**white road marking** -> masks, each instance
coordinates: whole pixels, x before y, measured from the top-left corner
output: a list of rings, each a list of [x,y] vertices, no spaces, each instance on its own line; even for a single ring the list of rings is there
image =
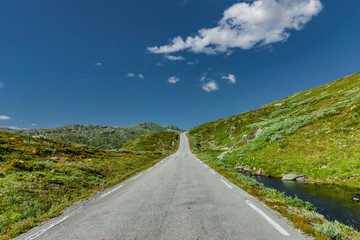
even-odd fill
[[[207,168],[209,167],[205,164],[202,165],[206,168]]]
[[[214,171],[211,169],[209,170],[212,174],[216,174],[215,171]]]
[[[43,229],[32,235],[26,238],[25,240],[31,240],[39,236],[50,229],[58,225],[62,222],[66,220],[70,216],[66,216],[61,219],[53,223],[49,226],[48,227]]]
[[[248,200],[246,200],[246,203],[257,212],[264,218],[277,230],[283,235],[288,236],[290,236],[290,234],[279,225],[273,220],[258,208]]]
[[[222,179],[220,179],[225,185],[231,189],[233,189],[233,188],[229,183]]]
[[[132,178],[134,179],[134,180],[138,178],[144,174],[142,173],[138,175]]]
[[[145,171],[147,172],[153,169],[153,167],[152,167],[147,170]]]
[[[120,185],[116,187],[110,191],[100,196],[101,198],[106,196],[119,189],[124,186],[122,185]]]

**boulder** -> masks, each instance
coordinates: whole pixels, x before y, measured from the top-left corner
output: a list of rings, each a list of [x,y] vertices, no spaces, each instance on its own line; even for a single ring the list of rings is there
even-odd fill
[[[296,178],[296,182],[305,183],[307,182],[305,178],[306,177],[298,177],[300,178]]]
[[[285,174],[287,175],[283,176],[282,181],[295,181],[297,178],[304,177],[304,175],[295,174],[291,173],[292,174]]]
[[[243,166],[237,166],[233,168],[239,172],[242,172],[244,168]]]
[[[264,170],[261,168],[260,168],[256,171],[256,175],[260,176],[264,176],[265,174]]]
[[[353,197],[351,200],[355,202],[360,202],[360,198],[357,197]]]

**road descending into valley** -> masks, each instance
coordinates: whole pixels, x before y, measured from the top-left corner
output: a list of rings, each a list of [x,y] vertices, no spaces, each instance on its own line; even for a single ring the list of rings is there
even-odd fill
[[[242,239],[246,240],[257,239],[271,240],[294,239],[307,239],[285,219],[272,211],[256,199],[234,185],[195,157],[190,151],[186,135],[181,133],[181,142],[177,152],[163,160],[153,167],[95,196],[72,207],[60,216],[42,224],[17,238],[22,240],[41,239],[45,240],[74,239],[94,240],[133,239],[173,240],[220,239]]]

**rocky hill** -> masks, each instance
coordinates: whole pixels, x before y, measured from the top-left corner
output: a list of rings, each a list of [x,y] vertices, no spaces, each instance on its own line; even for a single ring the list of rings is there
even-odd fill
[[[144,122],[127,127],[121,127],[97,125],[81,125],[77,124],[67,125],[63,127],[47,129],[41,129],[19,130],[13,131],[14,133],[44,139],[54,139],[75,144],[81,144],[86,146],[109,150],[119,151],[124,144],[142,136],[158,132],[164,132],[168,131],[181,132],[186,131],[171,125],[169,126],[164,126],[148,122]]]

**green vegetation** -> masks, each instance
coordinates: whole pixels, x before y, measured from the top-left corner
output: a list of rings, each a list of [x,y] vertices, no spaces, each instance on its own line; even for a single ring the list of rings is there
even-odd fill
[[[26,231],[40,222],[59,215],[67,207],[77,201],[88,197],[104,189],[122,181],[155,164],[160,160],[176,150],[179,140],[175,137],[177,133],[169,132],[151,135],[152,145],[150,149],[145,149],[137,144],[147,143],[144,139],[129,144],[133,150],[139,150],[143,152],[132,151],[114,152],[85,147],[81,145],[74,145],[54,140],[43,140],[0,131],[0,239],[8,239]]]
[[[226,119],[216,120],[191,129],[189,133],[201,151],[214,154],[219,165],[228,167],[239,165],[255,171],[261,168],[265,175],[280,177],[288,173],[305,174],[308,179],[314,181],[332,183],[355,188],[360,188],[360,93],[360,72],[343,78],[326,85],[299,93],[294,94],[279,101],[268,104],[256,110],[239,114]]]
[[[352,228],[337,222],[329,222],[320,214],[316,212],[316,210],[312,204],[295,197],[286,196],[285,194],[274,189],[267,188],[262,184],[256,181],[256,179],[245,175],[236,171],[233,167],[233,162],[226,160],[226,158],[218,159],[219,151],[207,148],[205,152],[199,142],[199,138],[190,136],[190,145],[193,152],[202,160],[236,185],[240,187],[263,202],[271,208],[280,213],[294,223],[295,227],[300,228],[303,232],[312,236],[316,239],[322,240],[327,239],[360,239],[360,233],[356,231]]]
[[[126,127],[119,127],[96,125],[81,125],[75,124],[57,128],[49,129],[40,129],[18,130],[13,132],[17,134],[44,139],[53,139],[75,144],[81,144],[85,146],[115,151],[119,151],[123,145],[133,140],[142,136],[158,132],[171,131],[178,132],[182,132],[186,131],[173,126],[163,126],[152,123],[145,122]],[[10,129],[3,129],[8,131]]]
[[[141,137],[123,146],[123,149],[135,151],[155,152],[166,153],[172,152],[179,147],[175,144],[179,143],[179,141],[180,137],[178,133],[174,132],[160,132]]]

